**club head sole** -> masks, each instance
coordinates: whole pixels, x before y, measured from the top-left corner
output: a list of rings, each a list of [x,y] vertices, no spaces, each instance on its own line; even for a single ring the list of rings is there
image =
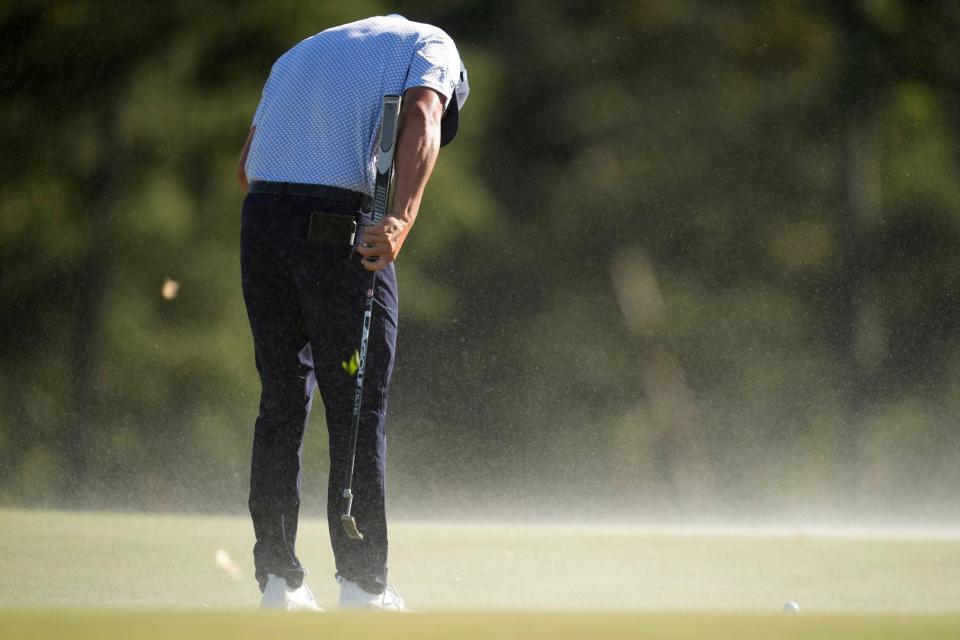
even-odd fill
[[[358,530],[355,518],[349,515],[341,515],[341,523],[345,531],[349,538],[357,540],[363,540],[363,534]]]

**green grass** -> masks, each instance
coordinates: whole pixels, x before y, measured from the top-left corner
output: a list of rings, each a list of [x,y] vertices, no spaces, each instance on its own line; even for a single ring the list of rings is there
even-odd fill
[[[424,640],[537,640],[582,640],[668,638],[672,640],[699,639],[722,640],[860,639],[881,640],[900,638],[956,638],[960,632],[960,618],[943,616],[794,616],[750,614],[579,613],[453,612],[400,615],[349,613],[330,613],[322,615],[245,612],[145,611],[66,611],[41,613],[19,612],[0,614],[1,636],[26,640],[45,638],[70,638],[76,640],[115,640],[134,638],[168,640],[230,640],[276,638],[287,640],[385,640],[394,638]]]
[[[541,638],[627,638],[960,637],[960,539],[949,537],[904,537],[661,531],[623,528],[454,524],[398,522],[391,527],[391,579],[414,607],[427,613],[403,617],[335,613],[323,616],[272,616],[253,611],[258,599],[250,564],[251,528],[246,518],[0,511],[0,638],[90,637],[205,638],[264,637],[265,631],[283,638]],[[325,521],[306,519],[301,523],[299,551],[310,572],[308,580],[322,605],[333,608],[337,599]],[[229,552],[242,571],[241,579],[232,578],[213,561],[218,548]],[[801,603],[801,616],[785,616],[778,612],[787,599]]]

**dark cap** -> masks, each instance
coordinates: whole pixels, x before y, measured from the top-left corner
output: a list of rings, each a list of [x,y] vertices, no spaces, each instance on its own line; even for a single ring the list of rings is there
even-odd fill
[[[469,94],[469,86],[466,69],[461,60],[461,67],[458,81],[453,92],[441,122],[441,130],[440,147],[444,146],[453,140],[458,130],[459,120],[459,111],[464,106]]]

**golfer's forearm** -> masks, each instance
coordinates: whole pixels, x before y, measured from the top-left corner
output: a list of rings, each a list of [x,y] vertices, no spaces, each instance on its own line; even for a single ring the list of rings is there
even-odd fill
[[[394,192],[391,215],[412,224],[417,214],[425,187],[434,167],[440,146],[440,111],[431,109],[426,105],[416,102],[405,105],[402,111],[395,158]]]
[[[245,170],[245,167],[248,155],[253,138],[256,132],[256,126],[252,126],[248,132],[248,136],[244,144],[239,161],[237,169],[237,180],[244,191],[247,191],[249,186]]]

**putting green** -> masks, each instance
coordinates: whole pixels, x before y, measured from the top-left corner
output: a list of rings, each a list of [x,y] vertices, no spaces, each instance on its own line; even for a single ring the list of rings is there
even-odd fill
[[[417,640],[486,639],[508,640],[619,639],[669,638],[673,640],[696,639],[724,640],[833,638],[882,640],[897,638],[956,638],[960,632],[960,616],[781,616],[754,614],[681,614],[468,612],[464,613],[394,614],[336,613],[322,614],[297,614],[213,611],[209,612],[159,611],[146,612],[57,610],[52,612],[0,612],[4,637],[24,639],[69,638],[77,640],[109,640],[127,638],[158,640],[229,640],[273,638],[313,640],[320,638],[340,638],[354,640],[413,639]]]
[[[6,566],[0,574],[0,638],[13,638],[262,638],[266,632],[285,638],[317,637],[478,638],[827,638],[960,637],[960,580],[960,539],[951,536],[813,535],[800,532],[715,531],[515,525],[396,522],[391,529],[391,579],[414,607],[426,612],[409,616],[332,613],[324,615],[276,615],[254,611],[257,601],[250,558],[251,528],[247,518],[0,510],[0,554]],[[308,579],[321,604],[333,609],[337,595],[324,520],[305,519],[301,525],[299,551],[310,572]],[[796,617],[778,613],[785,600],[798,600],[803,611]]]

